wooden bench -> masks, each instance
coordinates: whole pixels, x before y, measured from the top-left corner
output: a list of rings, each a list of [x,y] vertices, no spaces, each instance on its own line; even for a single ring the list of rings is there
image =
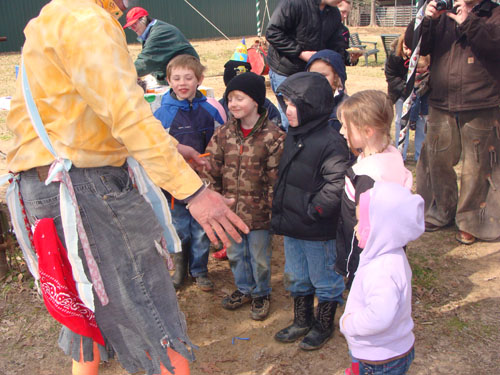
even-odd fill
[[[381,34],[381,37],[385,52],[386,56],[386,60],[388,58],[391,52],[391,46],[394,41],[395,40],[399,38],[400,34]]]
[[[351,34],[350,35],[350,47],[354,48],[358,48],[362,50],[362,54],[365,58],[365,66],[368,66],[368,58],[371,54],[375,56],[375,61],[377,64],[377,54],[379,51],[377,48],[377,42],[361,41],[358,33],[353,33]],[[368,48],[367,44],[371,44],[374,46],[369,48]]]

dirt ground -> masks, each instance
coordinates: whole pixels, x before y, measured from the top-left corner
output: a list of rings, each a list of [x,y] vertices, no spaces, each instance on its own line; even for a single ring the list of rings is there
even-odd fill
[[[444,374],[497,374],[500,361],[500,244],[479,242],[469,246],[459,245],[454,238],[456,228],[450,227],[434,233],[426,233],[408,246],[408,254],[413,272],[413,312],[416,340],[416,356],[409,375]],[[277,235],[273,240],[271,312],[267,320],[259,323],[250,319],[249,305],[235,311],[223,310],[220,302],[224,295],[235,290],[233,278],[227,262],[209,259],[210,278],[215,282],[215,292],[207,293],[199,290],[190,281],[178,294],[179,303],[186,316],[191,339],[199,348],[196,353],[197,359],[192,365],[192,374],[261,375],[324,374],[341,375],[349,363],[346,342],[338,330],[338,319],[344,308],[338,310],[334,337],[319,351],[303,352],[296,344],[279,344],[272,338],[275,333],[290,323],[293,317],[293,302],[284,289],[282,280],[284,261],[282,238]],[[40,298],[33,289],[33,283],[18,253],[9,252],[11,271],[7,279],[0,283],[0,375],[19,375],[24,374],[57,375],[71,373],[71,361],[56,347],[59,326],[48,314]],[[382,68],[384,56],[379,54],[379,65],[373,63],[368,67],[348,67],[347,89],[352,93],[367,88],[386,89]],[[13,94],[12,77],[6,78],[4,72],[11,72],[19,57],[10,55],[0,55],[0,96]],[[221,54],[223,59],[227,60],[227,52],[235,48],[235,40],[228,42],[194,41],[202,57],[212,52]],[[221,63],[213,65],[210,59],[205,84],[214,88],[219,98],[223,92]],[[5,152],[9,149],[12,136],[5,129],[5,114],[0,114],[0,151]],[[101,375],[121,375],[126,373],[116,360],[101,365]],[[359,29],[361,36],[377,40],[379,34],[401,30],[372,29]],[[0,156],[0,170],[5,171],[5,159]],[[408,168],[415,171],[415,163],[409,163]],[[137,47],[131,46],[132,53],[137,53]]]

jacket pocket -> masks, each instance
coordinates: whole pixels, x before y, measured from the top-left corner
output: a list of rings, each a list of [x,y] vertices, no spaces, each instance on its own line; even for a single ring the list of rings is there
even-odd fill
[[[313,208],[311,203],[312,199],[312,194],[307,192],[304,196],[303,208],[304,219],[304,223],[308,224],[312,224],[316,222],[316,219],[314,215],[314,208]]]

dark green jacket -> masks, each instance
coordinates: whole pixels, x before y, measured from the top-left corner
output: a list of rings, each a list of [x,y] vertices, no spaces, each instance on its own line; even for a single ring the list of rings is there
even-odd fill
[[[141,52],[138,56],[135,62],[135,66],[139,77],[149,74],[151,74],[161,83],[165,83],[166,73],[166,67],[170,60],[174,57],[181,54],[188,54],[199,58],[198,54],[186,38],[177,27],[162,21],[156,19],[156,23],[152,26],[146,39],[143,43],[143,48]]]

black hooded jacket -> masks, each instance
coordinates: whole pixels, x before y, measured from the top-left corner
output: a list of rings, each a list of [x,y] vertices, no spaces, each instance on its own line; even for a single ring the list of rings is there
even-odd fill
[[[340,203],[344,185],[344,177],[348,164],[349,153],[347,145],[342,136],[327,123],[334,100],[332,90],[326,78],[317,73],[303,72],[288,77],[279,87],[277,91],[292,102],[297,108],[299,126],[289,128],[279,166],[279,175],[274,190],[271,225],[274,233],[305,240],[321,241],[335,239],[337,223],[340,211]]]
[[[404,98],[405,94],[406,86],[406,81],[408,70],[408,60],[396,55],[392,50],[386,61],[384,70],[385,72],[386,80],[388,84],[388,94],[392,102],[396,103],[399,98]]]
[[[277,6],[271,17],[266,33],[266,39],[270,44],[268,52],[268,63],[271,69],[279,74],[288,76],[305,70],[306,62],[298,57],[302,51],[319,51],[323,49],[331,49],[344,56],[346,45],[342,34],[343,30],[340,13],[337,7],[326,6],[321,12],[320,7],[320,0],[281,0]]]

